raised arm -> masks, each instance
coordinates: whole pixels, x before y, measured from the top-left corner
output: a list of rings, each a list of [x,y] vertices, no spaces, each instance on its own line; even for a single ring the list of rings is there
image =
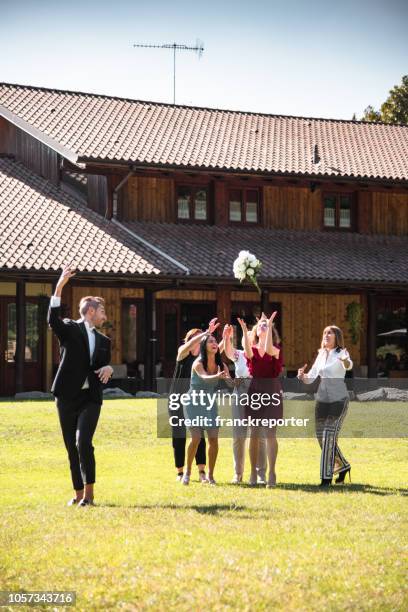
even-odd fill
[[[206,334],[208,332],[204,332],[192,337],[190,340],[181,345],[178,349],[177,357],[177,361],[182,361],[197,344],[199,344],[202,339]]]
[[[67,325],[62,320],[60,316],[61,297],[63,288],[76,273],[70,266],[65,266],[63,269],[55,289],[54,294],[51,298],[49,307],[47,320],[49,325],[62,343],[65,340],[67,335]]]
[[[247,326],[244,320],[243,320],[239,318],[237,320],[240,325],[242,330],[243,336],[242,340],[243,340],[244,353],[248,359],[252,359],[253,355],[252,347]]]
[[[228,324],[224,326],[223,335],[223,348],[226,356],[230,360],[235,362],[237,358],[235,352],[234,348],[232,344],[232,338],[233,330],[232,325]]]
[[[273,357],[278,358],[281,350],[273,345],[273,322],[277,314],[277,311],[275,311],[267,321],[267,328],[266,343],[265,350],[267,354]]]
[[[213,318],[209,323],[207,330],[198,335],[194,336],[188,341],[180,346],[178,349],[177,357],[177,361],[182,361],[197,344],[199,344],[205,335],[212,334],[218,328],[220,324],[217,320],[217,318]]]

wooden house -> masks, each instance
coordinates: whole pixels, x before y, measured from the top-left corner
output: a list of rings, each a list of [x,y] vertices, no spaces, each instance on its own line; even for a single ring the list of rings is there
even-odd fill
[[[0,395],[10,395],[21,389],[48,389],[59,353],[44,320],[48,301],[62,265],[70,261],[79,272],[63,295],[65,314],[75,318],[80,297],[89,294],[105,296],[108,321],[106,331],[113,340],[113,364],[126,364],[128,376],[143,376],[146,388],[152,388],[156,374],[171,375],[177,346],[188,328],[205,326],[213,315],[233,324],[239,315],[251,322],[260,311],[277,309],[287,374],[314,358],[324,325],[334,323],[342,327],[358,373],[408,377],[407,336],[408,270],[408,126],[271,115],[163,104],[5,83],[0,85]],[[232,274],[232,264],[241,249],[251,250],[262,262],[261,299],[253,287],[239,284]]]

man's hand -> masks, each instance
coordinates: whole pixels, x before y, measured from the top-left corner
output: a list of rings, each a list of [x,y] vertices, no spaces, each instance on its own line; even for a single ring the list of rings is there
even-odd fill
[[[57,297],[61,297],[61,294],[64,287],[69,281],[76,273],[76,271],[68,265],[63,268],[63,269],[56,286],[54,294]]]
[[[113,368],[109,365],[102,367],[95,371],[99,378],[102,383],[105,384],[108,382],[111,377],[113,373]]]

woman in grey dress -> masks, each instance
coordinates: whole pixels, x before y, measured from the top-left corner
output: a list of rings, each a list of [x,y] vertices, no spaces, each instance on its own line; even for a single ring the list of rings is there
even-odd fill
[[[190,422],[185,424],[190,429],[191,439],[187,453],[187,467],[182,481],[184,485],[189,485],[192,465],[199,443],[206,429],[208,440],[208,480],[210,484],[215,485],[214,470],[218,452],[218,430],[217,421],[218,409],[215,396],[220,381],[230,379],[229,371],[227,367],[222,361],[217,340],[213,335],[207,335],[200,342],[200,354],[193,364],[192,368],[188,402],[184,406],[184,417]]]

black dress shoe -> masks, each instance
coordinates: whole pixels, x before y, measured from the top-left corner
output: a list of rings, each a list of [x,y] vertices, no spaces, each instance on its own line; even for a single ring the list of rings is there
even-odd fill
[[[78,503],[76,499],[77,498],[72,498],[67,504],[67,506],[72,506],[77,504]]]
[[[94,506],[94,502],[85,498],[84,498],[79,502],[78,507]]]

